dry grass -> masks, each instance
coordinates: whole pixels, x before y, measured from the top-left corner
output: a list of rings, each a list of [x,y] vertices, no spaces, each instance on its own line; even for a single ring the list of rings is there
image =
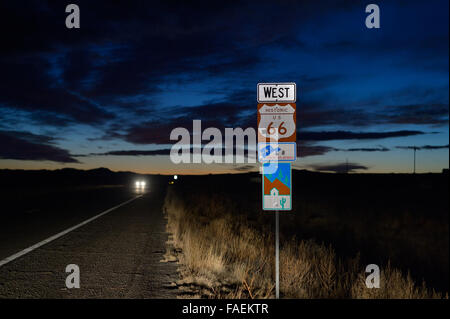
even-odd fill
[[[274,298],[274,244],[273,237],[251,227],[244,215],[232,215],[233,206],[224,196],[216,195],[212,196],[202,195],[181,196],[177,195],[174,188],[169,188],[165,202],[165,209],[168,219],[168,231],[172,234],[174,246],[180,251],[178,255],[183,279],[179,284],[195,287],[197,297],[216,298]],[[416,285],[411,278],[388,264],[381,272],[381,287],[377,289],[370,289],[365,286],[365,266],[360,264],[358,256],[352,259],[341,260],[332,248],[310,241],[299,241],[293,238],[289,241],[282,243],[280,254],[280,293],[283,298],[440,298],[438,294],[426,288],[425,284]]]
[[[366,278],[362,273],[358,275],[356,280],[351,288],[351,297],[359,299],[420,299],[441,298],[441,295],[432,290],[427,289],[424,281],[420,287],[414,283],[409,273],[405,276],[400,270],[394,268],[393,269],[389,263],[380,274],[380,289],[367,289],[365,283]],[[444,297],[448,299],[448,294]]]

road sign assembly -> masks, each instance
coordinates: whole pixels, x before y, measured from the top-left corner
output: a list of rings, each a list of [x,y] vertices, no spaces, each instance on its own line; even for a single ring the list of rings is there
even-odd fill
[[[279,299],[279,211],[290,211],[292,208],[292,185],[291,162],[295,161],[297,156],[296,151],[296,83],[259,83],[257,86],[257,92],[258,158],[262,165],[262,206],[263,210],[268,210],[275,211],[275,297]]]
[[[296,83],[259,83],[257,87],[257,108],[258,142],[258,159],[263,165],[262,169],[263,177],[263,210],[291,210],[291,166],[289,162],[295,161],[297,156],[296,133]]]

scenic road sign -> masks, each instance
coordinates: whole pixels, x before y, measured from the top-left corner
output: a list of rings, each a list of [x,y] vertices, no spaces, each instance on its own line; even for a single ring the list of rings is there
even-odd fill
[[[259,103],[270,102],[281,102],[288,103],[286,102],[295,103],[296,101],[296,83],[259,83],[257,87],[257,99]]]
[[[267,143],[263,142],[258,144],[258,158],[260,162],[277,161],[283,162],[288,161],[296,161],[296,142],[285,142],[277,143],[279,142]]]
[[[271,163],[263,163],[263,181],[262,185],[263,191],[263,210],[287,211],[292,209],[291,204],[291,163]]]

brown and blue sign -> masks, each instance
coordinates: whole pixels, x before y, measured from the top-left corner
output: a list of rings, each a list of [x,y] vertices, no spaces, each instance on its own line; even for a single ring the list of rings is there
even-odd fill
[[[263,181],[262,185],[263,191],[263,210],[273,210],[284,211],[292,209],[292,200],[291,193],[292,195],[291,170],[291,163],[273,162],[263,163]]]

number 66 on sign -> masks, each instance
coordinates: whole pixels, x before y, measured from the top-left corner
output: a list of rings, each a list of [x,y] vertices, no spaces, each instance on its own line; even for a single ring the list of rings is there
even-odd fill
[[[260,103],[258,106],[258,142],[269,142],[273,141],[278,142],[296,142],[296,104],[294,103],[283,104],[265,103]]]
[[[261,162],[265,162],[269,160],[288,161],[295,161],[296,157],[296,103],[260,103],[258,106],[257,118],[258,116],[258,149],[259,159]]]

